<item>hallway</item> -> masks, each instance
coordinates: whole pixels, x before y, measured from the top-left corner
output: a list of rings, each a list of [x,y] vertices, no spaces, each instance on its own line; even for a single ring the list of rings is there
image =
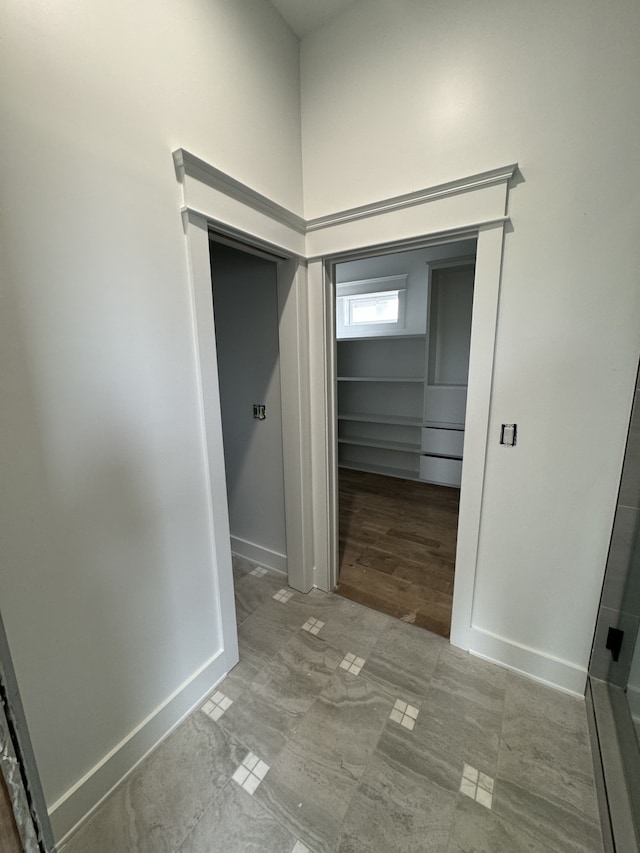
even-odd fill
[[[526,853],[602,852],[584,703],[455,649],[439,637],[336,596],[314,591],[305,596],[287,589],[282,576],[236,558],[234,567],[241,661],[206,702],[183,722],[103,803],[60,853],[389,853]]]

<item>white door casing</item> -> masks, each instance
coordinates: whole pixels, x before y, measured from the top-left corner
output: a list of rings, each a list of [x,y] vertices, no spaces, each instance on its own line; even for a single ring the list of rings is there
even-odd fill
[[[307,222],[181,148],[174,153],[174,165],[183,190],[183,218],[189,246],[194,242],[189,230],[208,226],[290,259],[279,266],[280,333],[286,516],[290,586],[304,592],[315,586],[326,591],[334,588],[337,580],[337,529],[335,351],[332,266],[342,256],[357,253],[376,254],[374,250],[477,237],[477,248],[470,363],[451,639],[451,643],[468,650],[472,641],[473,598],[488,436],[495,339],[508,190],[518,166],[512,165]],[[222,438],[207,425],[216,406],[217,379],[211,388],[202,387],[206,442],[212,491],[224,491]],[[220,581],[226,595],[231,584],[230,553],[222,538],[227,527],[226,498],[217,493],[212,502],[219,568]],[[201,309],[194,300],[200,359],[215,346],[212,311]],[[211,291],[210,269],[190,260],[194,292]],[[201,369],[203,384],[210,367]]]

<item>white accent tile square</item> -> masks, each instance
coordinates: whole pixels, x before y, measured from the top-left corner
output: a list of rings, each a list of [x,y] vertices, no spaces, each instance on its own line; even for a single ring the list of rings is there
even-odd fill
[[[479,773],[479,777],[478,782],[479,786],[491,793],[493,793],[494,787],[494,780],[490,777],[483,773]]]
[[[285,604],[292,598],[294,594],[292,590],[287,590],[283,588],[278,591],[278,592],[274,594],[273,598],[278,601]]]
[[[256,776],[252,773],[250,773],[245,781],[242,786],[245,791],[251,795],[253,794],[260,784],[261,780]]]
[[[236,770],[232,777],[239,785],[243,785],[247,778],[249,777],[250,773],[249,769],[241,765]]]
[[[339,665],[339,666],[354,675],[358,675],[364,665],[365,661],[363,658],[359,657],[352,653],[347,653]]]
[[[253,769],[253,773],[257,776],[260,781],[262,781],[269,769],[269,765],[260,759]]]
[[[475,783],[463,777],[461,781],[460,792],[475,800],[476,789],[477,787]]]
[[[311,853],[308,847],[300,841],[298,840],[295,844],[291,852],[292,853]]]
[[[471,781],[476,785],[478,781],[478,770],[469,765],[465,764],[463,770],[463,778],[469,779]]]
[[[316,636],[325,624],[324,622],[314,617],[310,617],[307,621],[302,627],[302,629]]]
[[[255,567],[249,574],[254,576],[257,577],[262,577],[267,574],[267,570],[265,568],[261,567]]]
[[[202,711],[215,721],[217,721],[232,704],[232,700],[220,691],[216,691],[202,706]]]
[[[491,810],[494,784],[494,779],[486,774],[478,771],[477,769],[465,764],[463,770],[460,788],[460,792],[469,797],[485,807]]]
[[[398,723],[400,724],[402,723],[403,715],[400,711],[394,708],[391,712],[390,717],[393,721]]]
[[[390,714],[390,719],[398,723],[405,728],[411,731],[414,729],[416,720],[419,713],[419,709],[399,699],[397,699]]]
[[[242,764],[236,770],[232,778],[248,793],[252,796],[270,769],[268,765],[254,754],[250,752],[245,758]]]
[[[478,785],[475,798],[478,803],[490,809],[491,809],[492,805],[492,794],[479,786]]]

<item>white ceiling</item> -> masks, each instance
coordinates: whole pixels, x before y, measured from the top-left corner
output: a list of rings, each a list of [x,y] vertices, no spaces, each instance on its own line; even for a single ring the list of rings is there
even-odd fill
[[[294,32],[300,37],[304,36],[337,15],[358,0],[270,0]]]

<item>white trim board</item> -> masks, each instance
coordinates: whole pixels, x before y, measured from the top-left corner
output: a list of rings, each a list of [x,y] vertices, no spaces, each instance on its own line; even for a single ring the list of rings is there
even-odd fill
[[[572,663],[476,627],[472,625],[469,652],[476,656],[509,669],[541,683],[582,699],[584,698],[587,676],[587,670]]]
[[[174,166],[179,181],[184,184],[187,177],[191,177],[215,190],[248,206],[261,211],[275,220],[305,234],[409,207],[420,206],[428,202],[446,198],[493,186],[501,186],[513,179],[518,169],[517,163],[489,170],[433,186],[307,220],[280,205],[183,148],[173,151]]]
[[[513,179],[518,167],[516,163],[507,166],[469,176],[432,187],[419,190],[313,219],[306,221],[306,231],[308,232],[379,214],[414,206],[488,186],[501,185]]]
[[[259,564],[280,573],[287,575],[288,570],[287,565],[287,556],[232,535],[231,538],[231,547],[232,553],[240,557]]]
[[[248,206],[261,211],[271,218],[303,234],[306,230],[306,223],[303,218],[201,159],[184,149],[178,149],[173,152],[174,164],[178,180],[182,183],[186,176],[195,178],[199,181]]]
[[[123,780],[130,776],[141,762],[174,731],[185,718],[191,714],[226,675],[230,668],[224,651],[220,650],[191,675],[178,689],[167,698],[48,809],[50,820],[58,846],[66,841],[73,833]]]

